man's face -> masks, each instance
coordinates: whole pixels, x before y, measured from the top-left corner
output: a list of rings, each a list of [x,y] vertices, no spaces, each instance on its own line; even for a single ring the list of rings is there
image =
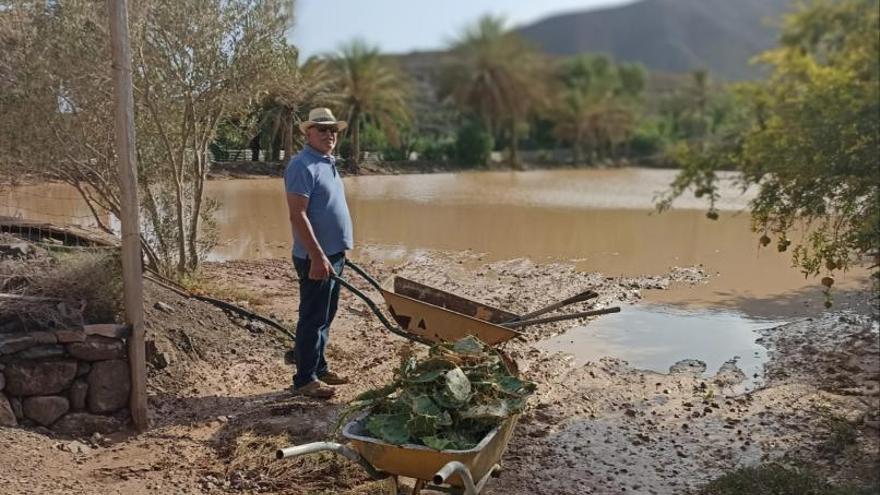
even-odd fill
[[[329,155],[336,145],[338,130],[336,126],[330,125],[313,125],[307,129],[307,141],[310,146],[320,152]]]

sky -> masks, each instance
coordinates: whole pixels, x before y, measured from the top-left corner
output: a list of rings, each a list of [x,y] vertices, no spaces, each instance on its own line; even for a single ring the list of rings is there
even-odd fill
[[[287,38],[300,49],[302,61],[311,56],[335,51],[340,44],[359,37],[387,53],[404,53],[416,50],[442,49],[466,26],[485,13],[503,14],[511,27],[527,24],[560,13],[592,9],[629,3],[633,0],[295,0],[295,23]]]

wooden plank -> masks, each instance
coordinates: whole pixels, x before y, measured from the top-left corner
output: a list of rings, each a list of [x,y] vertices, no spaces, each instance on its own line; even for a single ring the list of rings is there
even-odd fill
[[[137,174],[133,104],[131,57],[129,41],[127,0],[108,0],[109,4],[116,129],[115,134],[119,174],[122,235],[122,259],[126,321],[132,330],[128,341],[131,382],[130,408],[134,425],[137,430],[144,431],[149,427],[147,409],[142,267],[142,257],[139,231]]]

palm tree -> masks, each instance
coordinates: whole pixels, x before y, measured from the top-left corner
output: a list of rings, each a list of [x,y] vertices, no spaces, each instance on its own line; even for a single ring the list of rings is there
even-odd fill
[[[443,83],[444,91],[464,110],[475,114],[493,136],[505,128],[509,135],[509,157],[511,166],[518,166],[518,140],[520,131],[530,112],[544,101],[543,64],[540,55],[521,38],[505,29],[504,19],[487,15],[482,17],[474,24],[465,28],[459,37],[450,46],[454,59]]]
[[[618,145],[626,141],[634,123],[632,103],[638,99],[644,86],[644,72],[640,66],[629,64],[615,65],[605,56],[580,55],[565,62],[561,68],[559,96],[553,110],[557,117],[555,131],[558,136],[572,143],[574,163],[580,163],[583,158],[585,145],[589,147],[588,162],[606,155],[614,159]]]
[[[368,120],[378,125],[391,142],[398,142],[399,124],[408,122],[411,117],[408,101],[412,91],[409,81],[390,61],[382,57],[377,47],[370,46],[359,38],[341,46],[338,52],[328,57],[329,68],[335,77],[341,105],[341,112],[349,123],[351,145],[350,170],[354,173],[359,173],[360,145],[360,129],[363,122]]]
[[[339,100],[334,90],[336,80],[325,62],[317,59],[309,60],[305,65],[299,65],[294,55],[293,59],[288,61],[284,70],[279,70],[276,77],[259,96],[260,116],[257,126],[258,131],[267,136],[272,149],[273,159],[277,160],[280,149],[284,149],[288,157],[292,154],[298,134],[296,130],[297,125],[310,108],[318,106],[331,106]]]

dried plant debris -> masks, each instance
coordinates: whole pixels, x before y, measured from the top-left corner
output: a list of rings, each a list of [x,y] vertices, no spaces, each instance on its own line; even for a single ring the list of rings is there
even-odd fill
[[[46,251],[24,240],[6,236],[0,238],[0,332],[7,332],[62,328],[90,323],[103,323],[116,320],[122,308],[122,289],[121,266],[117,252],[104,249],[84,249],[73,251]]]
[[[511,373],[500,354],[473,337],[467,337],[452,344],[438,344],[431,348],[426,359],[419,361],[411,356],[404,356],[393,382],[381,388],[370,390],[358,396],[339,423],[355,412],[368,411],[363,421],[367,433],[388,443],[424,445],[437,450],[466,450],[474,447],[493,429],[507,418],[522,411],[530,394],[535,390],[535,384],[518,378]]]

